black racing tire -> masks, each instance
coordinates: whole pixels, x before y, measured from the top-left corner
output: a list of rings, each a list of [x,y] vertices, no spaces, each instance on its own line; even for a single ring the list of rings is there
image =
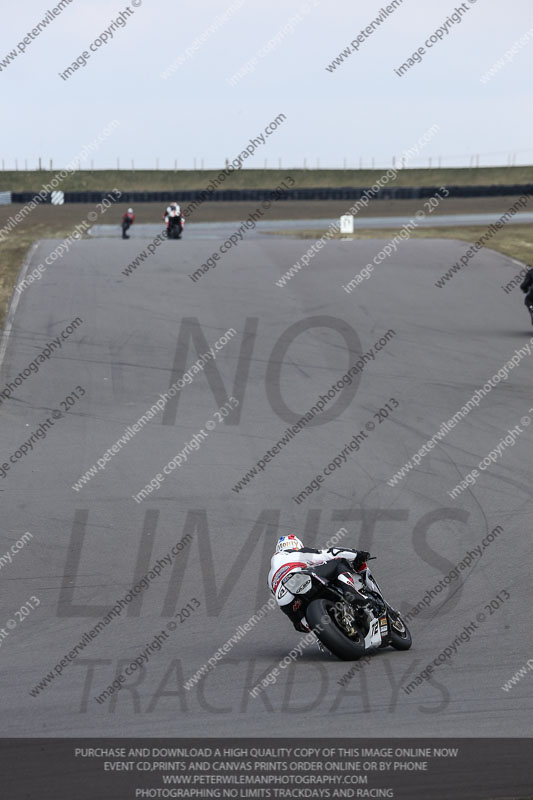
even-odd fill
[[[173,224],[169,228],[169,238],[170,238],[174,240],[179,239],[181,238],[182,230],[183,230],[182,226]]]
[[[405,623],[399,614],[397,614],[394,620],[389,614],[389,620],[391,639],[390,645],[397,650],[406,650],[410,649],[412,642],[411,634]],[[397,630],[395,627],[395,622],[398,622],[403,629],[403,631]]]
[[[329,651],[340,659],[353,661],[362,657],[365,653],[364,637],[360,632],[358,642],[350,638],[341,630],[330,616],[331,610],[335,605],[334,601],[324,598],[319,598],[308,604],[305,616],[310,627],[321,642]]]

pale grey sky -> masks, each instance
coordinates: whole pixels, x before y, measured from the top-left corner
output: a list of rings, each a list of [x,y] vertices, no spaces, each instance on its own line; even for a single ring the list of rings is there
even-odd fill
[[[466,0],[461,24],[456,24],[400,78],[394,71],[441,26],[461,3],[445,0],[405,0],[332,72],[325,69],[378,15],[387,1],[370,0],[356,6],[349,0],[205,0],[195,3],[167,3],[160,0],[130,0],[128,21],[66,81],[59,76],[127,8],[126,1],[74,0],[28,46],[6,65],[5,58],[55,5],[53,0],[29,0],[4,12],[0,37],[0,83],[4,108],[0,154],[7,168],[13,168],[15,158],[34,167],[39,156],[58,167],[67,163],[114,118],[121,123],[92,156],[96,168],[114,167],[118,155],[124,167],[134,159],[136,168],[172,167],[193,168],[194,160],[214,169],[235,156],[280,113],[287,119],[245,163],[245,167],[274,166],[302,166],[305,157],[309,166],[340,167],[345,157],[349,166],[390,165],[392,157],[413,146],[427,129],[436,124],[441,128],[413,166],[424,166],[441,157],[443,165],[468,165],[472,156],[479,153],[481,165],[504,164],[514,152],[517,164],[533,164],[531,81],[533,62],[533,6],[530,0]],[[486,84],[479,79],[516,44],[514,55]],[[188,57],[185,50],[206,31],[205,41]],[[230,81],[255,56],[253,67],[231,86]],[[174,65],[170,78],[160,76]]]

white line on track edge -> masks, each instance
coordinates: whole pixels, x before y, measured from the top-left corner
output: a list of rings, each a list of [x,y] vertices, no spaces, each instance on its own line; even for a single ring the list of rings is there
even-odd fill
[[[2,342],[0,346],[0,372],[3,366],[3,362],[7,348],[15,314],[22,293],[17,293],[14,287],[9,303],[5,326],[2,335]],[[22,280],[23,280],[32,260],[34,253],[41,241],[37,240],[31,247],[26,256],[22,267],[19,273],[15,286]]]

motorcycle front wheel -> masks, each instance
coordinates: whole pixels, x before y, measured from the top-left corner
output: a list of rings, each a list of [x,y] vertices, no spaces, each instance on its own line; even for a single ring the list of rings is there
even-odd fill
[[[365,654],[364,636],[358,630],[355,635],[350,637],[344,632],[335,619],[335,602],[325,598],[319,598],[312,601],[307,607],[305,616],[309,625],[317,637],[328,650],[342,660],[357,660]]]
[[[389,612],[389,620],[391,639],[390,645],[394,648],[400,650],[409,650],[412,644],[412,638],[410,632],[405,623],[399,614],[396,611],[394,617]]]

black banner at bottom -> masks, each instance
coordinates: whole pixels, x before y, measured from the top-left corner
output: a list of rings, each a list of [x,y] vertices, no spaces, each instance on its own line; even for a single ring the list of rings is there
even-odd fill
[[[116,739],[2,739],[0,748],[1,796],[11,800],[132,800],[138,798],[339,798],[395,798],[403,800],[529,800],[533,795],[533,770],[530,739],[423,739],[303,738],[299,740],[278,738]]]

